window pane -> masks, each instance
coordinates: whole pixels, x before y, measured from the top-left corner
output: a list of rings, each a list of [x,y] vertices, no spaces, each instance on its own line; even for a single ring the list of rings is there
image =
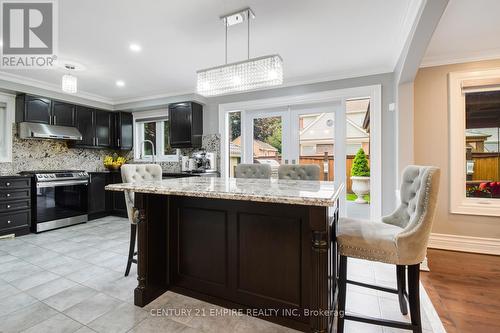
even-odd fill
[[[500,199],[500,145],[499,141],[500,135],[500,91],[470,93],[466,94],[466,129],[465,133],[466,141],[466,188],[468,197],[480,197]]]
[[[230,112],[229,115],[229,149],[229,159],[230,163],[229,174],[230,177],[234,177],[234,171],[236,166],[241,163],[242,154],[241,139],[241,112]]]
[[[321,176],[321,180],[325,180],[325,173],[330,181],[334,180],[333,169],[334,135],[334,111],[330,112],[308,114],[301,114],[298,119],[299,123],[299,164],[317,164],[320,168]]]
[[[170,147],[170,141],[169,134],[170,132],[169,121],[164,121],[164,150],[163,154],[166,155],[174,155],[176,154],[176,150]]]
[[[152,142],[156,153],[156,123],[154,122],[148,122],[143,124],[144,136],[144,140],[149,140]],[[153,155],[153,153],[152,148],[150,143],[143,143],[144,150],[144,154],[147,155]]]
[[[280,116],[272,117],[255,118],[253,126],[253,163],[268,164],[272,167],[272,177],[277,179],[278,168],[282,161],[282,119]]]

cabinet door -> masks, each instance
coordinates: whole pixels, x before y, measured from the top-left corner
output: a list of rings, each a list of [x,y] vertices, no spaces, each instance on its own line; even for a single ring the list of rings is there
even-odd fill
[[[96,141],[96,145],[100,147],[111,147],[112,143],[111,137],[112,131],[112,113],[104,111],[96,110],[95,113],[95,125]]]
[[[126,217],[127,217],[127,209],[125,200],[125,196],[124,192],[111,192],[113,197],[112,198],[113,214],[117,216]],[[122,183],[121,173],[117,172],[112,174],[112,183],[114,184],[118,183]]]
[[[24,121],[29,122],[34,122],[38,123],[51,124],[51,100],[49,99],[32,96],[25,96],[24,115]]]
[[[70,104],[65,103],[56,101],[52,101],[52,120],[54,125],[65,126],[71,126],[71,127],[75,126],[75,106]]]
[[[89,207],[89,214],[98,213],[102,213],[106,211],[106,201],[107,191],[105,190],[106,182],[107,175],[102,173],[90,173],[89,192],[88,190],[89,199],[88,197]]]
[[[117,129],[117,147],[125,150],[129,150],[133,148],[133,118],[131,113],[120,112],[118,116]]]
[[[176,148],[189,147],[191,144],[191,123],[192,119],[191,114],[191,103],[180,103],[169,107],[170,135],[170,143],[172,148]]]
[[[94,116],[94,110],[89,108],[83,107],[78,106],[76,112],[76,126],[82,135],[82,140],[77,143],[78,145],[89,146],[94,146],[95,142],[95,137]]]

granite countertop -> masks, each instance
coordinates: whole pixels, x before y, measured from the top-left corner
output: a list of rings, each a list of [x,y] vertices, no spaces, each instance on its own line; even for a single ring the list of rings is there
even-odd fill
[[[0,172],[0,178],[3,177],[28,177],[28,178],[32,176],[28,175],[20,175],[16,172]]]
[[[343,186],[335,187],[333,182],[315,181],[274,180],[250,179],[227,179],[211,177],[190,177],[188,178],[167,179],[160,181],[148,181],[133,183],[114,184],[106,186],[106,190],[117,191],[131,191],[139,193],[146,193],[222,199],[276,203],[331,207],[339,196]]]

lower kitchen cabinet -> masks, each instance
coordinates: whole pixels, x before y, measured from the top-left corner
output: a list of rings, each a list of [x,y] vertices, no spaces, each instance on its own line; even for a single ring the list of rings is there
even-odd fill
[[[120,172],[89,172],[90,179],[88,195],[89,209],[88,215],[90,220],[110,215],[122,217],[127,217],[127,212],[124,193],[122,192],[113,192],[105,190],[105,186],[109,184],[122,183],[121,174]]]
[[[0,177],[0,236],[12,234],[16,236],[24,235],[30,233],[31,217],[31,201],[30,197],[31,191],[31,179],[28,177]]]

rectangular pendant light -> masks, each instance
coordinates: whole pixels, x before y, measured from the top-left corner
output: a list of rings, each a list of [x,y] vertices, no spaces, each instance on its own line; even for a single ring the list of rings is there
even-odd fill
[[[200,95],[207,96],[211,96],[237,92],[279,85],[283,84],[283,59],[278,55],[271,55],[256,58],[197,71],[197,91]]]

